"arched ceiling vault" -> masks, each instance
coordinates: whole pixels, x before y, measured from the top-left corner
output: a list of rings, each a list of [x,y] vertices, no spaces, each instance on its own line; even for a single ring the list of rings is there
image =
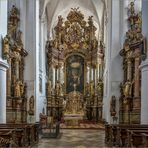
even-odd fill
[[[66,18],[71,9],[71,8],[75,8],[79,7],[79,10],[84,14],[85,20],[87,20],[89,16],[93,16],[94,24],[97,28],[97,30],[98,30],[96,35],[100,36],[99,35],[99,32],[101,28],[103,11],[105,7],[105,0],[40,0],[40,15],[42,19],[47,18],[48,30],[48,31],[50,34],[49,36],[53,37],[52,36],[52,30],[56,24],[58,19],[59,14],[60,15],[66,20]]]

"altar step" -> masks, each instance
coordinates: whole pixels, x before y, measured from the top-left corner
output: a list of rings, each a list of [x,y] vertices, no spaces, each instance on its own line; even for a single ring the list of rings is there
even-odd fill
[[[61,129],[100,129],[104,130],[104,125],[100,123],[81,123],[81,121],[79,125],[66,125],[65,123],[61,123],[60,126]]]

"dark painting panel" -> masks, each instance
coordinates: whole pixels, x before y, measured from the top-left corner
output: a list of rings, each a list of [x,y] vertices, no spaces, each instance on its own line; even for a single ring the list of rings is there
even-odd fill
[[[78,55],[71,55],[73,56],[69,56],[66,60],[66,93],[70,93],[70,92],[74,91],[74,84],[76,87],[75,86],[76,91],[78,91],[82,93],[84,92],[84,58],[82,56]]]

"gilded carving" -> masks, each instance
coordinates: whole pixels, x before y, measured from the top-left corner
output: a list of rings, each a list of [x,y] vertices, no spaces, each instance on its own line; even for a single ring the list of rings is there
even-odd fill
[[[132,84],[128,79],[126,83],[125,81],[123,92],[124,92],[124,96],[127,97],[128,97],[132,95]]]
[[[10,15],[8,21],[8,34],[9,36],[13,36],[15,31],[16,31],[16,30],[18,26],[19,20],[20,22],[19,15],[19,11],[16,7],[16,6],[13,5],[11,11],[10,10]]]
[[[73,52],[80,52],[84,54],[85,56],[88,51],[88,50],[91,46],[92,50],[97,50],[98,44],[98,42],[95,35],[96,28],[94,25],[93,20],[93,16],[91,16],[88,18],[88,22],[87,23],[84,19],[84,15],[79,11],[79,8],[72,8],[70,12],[67,17],[67,19],[64,23],[64,18],[63,20],[62,16],[58,16],[58,22],[54,29],[55,31],[55,39],[50,41],[51,43],[52,41],[52,47],[55,51],[57,49],[64,52],[61,53],[65,55],[66,55]],[[50,50],[49,47],[48,49]]]
[[[6,35],[3,40],[3,50],[2,54],[3,52],[3,57],[4,59],[8,59],[9,58],[10,46],[10,39],[8,35]]]
[[[98,80],[97,87],[97,93],[99,96],[103,96],[103,84],[102,80]]]
[[[15,88],[14,95],[16,97],[20,97],[21,95],[20,85],[20,81],[18,79],[15,84]]]

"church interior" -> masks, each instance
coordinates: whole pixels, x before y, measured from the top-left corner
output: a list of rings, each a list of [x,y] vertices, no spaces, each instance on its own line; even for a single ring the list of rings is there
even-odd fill
[[[147,49],[148,29],[147,30],[148,21],[147,17],[148,11],[148,0],[0,0],[0,147],[27,147],[42,148],[50,147],[61,148],[84,147],[148,147],[148,118],[147,114],[148,108],[147,90],[148,86],[148,53]]]

